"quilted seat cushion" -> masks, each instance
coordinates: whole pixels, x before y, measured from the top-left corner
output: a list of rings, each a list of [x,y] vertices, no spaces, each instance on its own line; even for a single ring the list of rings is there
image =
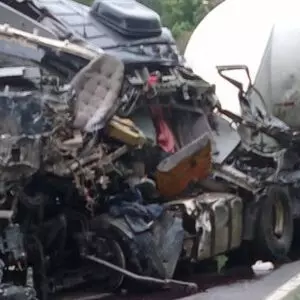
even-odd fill
[[[75,114],[74,123],[74,128],[91,132],[103,128],[107,122],[113,115],[116,111],[120,102],[120,97],[119,97],[123,82],[124,76],[124,67],[123,63],[114,57],[107,54],[103,54],[90,62],[89,64],[79,71],[71,81],[71,85],[76,92]]]

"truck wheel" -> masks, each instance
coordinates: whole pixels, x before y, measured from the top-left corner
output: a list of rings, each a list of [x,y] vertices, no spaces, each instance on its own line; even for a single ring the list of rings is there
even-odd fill
[[[256,232],[256,238],[254,246],[259,248],[258,251],[260,258],[280,260],[284,260],[286,259],[292,243],[293,237],[293,222],[292,207],[290,197],[284,189],[274,186],[269,189],[266,198],[261,200],[261,204],[259,208]]]

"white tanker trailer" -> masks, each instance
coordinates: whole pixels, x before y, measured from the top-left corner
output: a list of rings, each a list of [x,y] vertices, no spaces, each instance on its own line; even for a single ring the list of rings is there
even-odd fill
[[[223,107],[239,114],[240,107],[238,101],[236,89],[218,75],[216,65],[235,65],[240,64],[247,65],[255,86],[260,92],[265,103],[264,105],[256,93],[251,94],[252,103],[264,109],[267,114],[272,114],[280,119],[293,128],[300,129],[300,20],[299,16],[300,6],[300,0],[225,0],[207,15],[194,31],[188,43],[185,53],[187,63],[197,75],[208,81],[216,84],[217,94]],[[242,73],[231,74],[237,79],[245,83],[247,79],[242,77]]]

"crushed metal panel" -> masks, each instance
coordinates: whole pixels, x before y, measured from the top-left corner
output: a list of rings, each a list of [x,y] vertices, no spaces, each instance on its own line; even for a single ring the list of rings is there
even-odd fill
[[[237,131],[233,129],[229,121],[219,116],[216,116],[217,129],[212,132],[213,136],[213,161],[220,164],[224,162],[232,152],[240,143],[241,139]]]
[[[94,45],[105,49],[106,48],[116,47],[118,44],[114,41],[110,35],[110,31],[103,25],[95,20],[90,16],[89,12],[81,7],[75,7],[76,3],[69,1],[60,0],[52,1],[45,1],[39,0],[34,2],[36,2],[38,6],[44,7],[56,18],[63,24],[67,25],[67,28],[76,34],[76,33],[82,38],[89,41],[94,44]]]
[[[187,237],[185,241],[184,247],[187,251],[186,255],[193,260],[200,261],[231,250],[240,246],[242,240],[243,222],[243,202],[241,198],[235,195],[226,193],[204,193],[196,197],[178,200],[169,202],[164,206],[173,210],[177,207],[180,207],[183,212],[183,217],[187,218],[184,214],[191,217],[195,222],[196,238]]]
[[[1,68],[1,65],[0,68],[0,78],[19,77],[21,77],[25,79],[38,79],[41,77],[41,73],[40,68],[34,67],[9,67]]]
[[[257,181],[255,178],[251,177],[235,168],[233,166],[225,165],[214,164],[214,175],[223,179],[231,183],[244,188],[245,189],[254,193],[258,190],[262,188],[261,183],[262,182]]]
[[[5,23],[9,24],[12,26],[21,30],[24,30],[30,32],[38,32],[40,36],[44,36],[50,38],[55,38],[55,34],[50,30],[47,28],[43,26],[38,22],[17,11],[10,7],[0,2],[0,22],[4,24]]]
[[[25,137],[1,137],[0,140],[0,182],[6,182],[17,181],[23,179],[28,178],[32,175],[39,170],[41,161],[40,160],[42,152],[42,146],[41,139],[37,137],[33,138]]]
[[[94,58],[98,55],[103,54],[103,50],[99,48],[94,48],[91,46],[82,46],[75,44],[71,43],[67,40],[61,41],[40,36],[17,29],[6,24],[0,24],[0,40],[6,40],[11,41],[16,40],[19,44],[31,45],[36,48],[41,47],[49,47],[56,51],[60,51],[71,54],[76,55],[82,58],[90,60]]]

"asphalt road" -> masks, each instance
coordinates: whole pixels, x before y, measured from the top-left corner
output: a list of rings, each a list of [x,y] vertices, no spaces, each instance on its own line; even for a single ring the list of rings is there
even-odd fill
[[[176,300],[242,300],[264,300],[272,293],[292,278],[300,273],[300,260],[286,264],[264,276],[254,277],[251,279],[245,279],[253,276],[248,274],[245,274],[243,269],[240,275],[235,272],[233,276],[227,275],[220,278],[214,276],[210,277],[205,276],[198,279],[199,287],[202,292],[195,294],[191,296],[185,297],[186,293],[177,290],[153,293],[144,293],[133,295],[105,295],[100,293],[98,296],[90,298],[86,296],[80,299],[99,300],[97,299],[112,300]],[[76,293],[76,298],[72,292],[70,297],[65,297],[59,298],[60,300],[79,299],[81,295]],[[300,276],[297,281],[300,282]],[[245,278],[240,280],[237,278]]]
[[[204,292],[196,294],[192,296],[181,298],[181,300],[248,300],[263,300],[271,293],[285,283],[294,276],[300,273],[300,261],[296,261],[288,264],[286,264],[268,274],[264,276],[256,277],[254,279],[235,282],[231,284],[213,287],[208,289]]]

